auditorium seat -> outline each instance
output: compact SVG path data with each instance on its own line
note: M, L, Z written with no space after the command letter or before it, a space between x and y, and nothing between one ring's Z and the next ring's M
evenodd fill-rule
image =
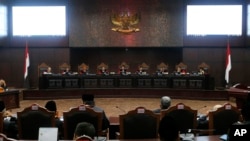
M168 65L163 62L162 62L158 65L157 66L157 70L159 70L164 69L161 71L168 72Z
M94 125L94 126L96 130L96 134L97 136L101 136L103 135L102 128L102 116L103 116L101 112L97 112L95 111L91 108L84 105L80 105L80 106L72 108L69 111L63 112L64 126L64 139L69 140L73 139L74 131L78 123L83 122L88 122Z
M40 76L45 72L46 72L49 66L48 64L47 66L47 64L43 62L43 64L42 62L39 66L38 64L38 78Z
M61 63L63 64L59 65L59 72L60 70L59 74L60 73L64 72L67 68L70 70L71 70L71 66L67 63Z
M170 108L161 111L161 118L162 118L167 115L174 117L174 118L176 121L181 133L185 133L190 132L189 130L191 129L191 132L194 128L195 130L197 126L197 110L190 109L192 108L188 106L187 106L182 103L179 103L174 106L171 106Z
M0 112L0 133L3 133L3 121L4 119L3 112Z
M147 109L143 107L137 107L136 109L132 110L125 114L119 116L119 124L120 122L119 129L119 133L117 133L117 138L120 139L143 139L158 138L158 130L160 118L160 115L158 114L153 113L152 111Z
M75 139L77 140L74 141L93 141L93 139L91 137L84 135L82 136L81 136Z
M226 103L221 107L214 111L210 111L208 115L209 115L209 125L210 135L219 135L226 134L231 125L236 122L241 120L241 114L240 110L235 107L229 103Z
M138 65L138 69L142 68L143 71L147 72L149 68L149 64L148 66L144 61L142 64Z
M19 139L37 140L38 138L39 127L55 127L55 113L50 111L49 111L43 107L42 107L37 104L32 104L31 106L24 108L24 110L20 112L17 112L18 133Z

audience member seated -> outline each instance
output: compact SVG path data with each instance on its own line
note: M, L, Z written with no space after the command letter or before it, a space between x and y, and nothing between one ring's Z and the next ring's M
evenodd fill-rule
M17 139L18 128L17 127L17 118L13 116L11 112L6 110L5 104L4 101L0 101L0 111L1 113L2 111L4 120L3 125L3 131L5 134L6 135L11 138Z
M45 108L50 111L55 112L55 121L56 127L58 127L59 132L58 137L59 135L59 139L63 139L63 123L60 119L59 112L57 110L57 106L55 101L51 100L49 101L47 101L45 105Z
M48 67L46 71L43 72L43 74L52 74L52 70L51 67Z
M0 92L3 92L7 90L7 86L5 80L4 79L0 79Z
M233 124L230 128L228 132L228 137L227 135L228 139L226 140L230 141L234 141L238 140L243 141L249 141L250 137L250 132L249 134L250 128L250 101L248 101L244 103L241 110L242 120L243 121L239 121ZM241 134L241 132L240 134L241 129L245 129L246 131L246 133L245 134ZM236 130L240 130L238 133L239 134L235 136Z
M81 122L77 124L74 134L74 140L77 140L83 136L85 136L90 137L93 141L96 133L94 132L96 131L94 126L90 123L86 122Z
M95 95L89 94L83 94L82 96L82 100L83 104L90 106L93 110L97 112L101 112L103 113L102 128L103 131L107 130L109 127L110 123L106 115L104 110L101 108L95 105L94 96Z
M170 116L166 115L167 116L164 116L161 120L159 124L159 131L158 129L159 136L161 141L177 141L181 140L179 138L179 131L178 126L174 118Z
M205 115L198 115L198 122L197 129L208 129L208 127L209 121L208 123L209 119L208 116L209 112L214 111L215 111L219 108L223 106L219 104L216 105L214 105L211 110L208 110Z
M158 109L153 110L154 113L159 113L162 111L160 110L168 109L170 107L171 103L171 98L167 96L163 96L161 99L160 104L160 108Z

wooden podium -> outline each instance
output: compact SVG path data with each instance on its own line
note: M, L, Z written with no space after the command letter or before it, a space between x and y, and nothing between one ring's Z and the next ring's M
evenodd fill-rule
M248 97L249 92L250 94L250 88L247 88L249 87L241 84L236 84L238 85L233 85L235 86L231 87L227 90L229 95L229 97L234 97L236 100L236 105L238 109L241 109L243 104L247 99Z

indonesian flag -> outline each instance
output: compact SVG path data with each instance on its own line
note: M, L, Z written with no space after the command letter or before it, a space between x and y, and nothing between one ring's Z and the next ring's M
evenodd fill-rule
M26 79L28 75L28 68L30 64L29 55L28 49L28 45L26 41L25 55L25 59L24 68L24 79Z
M231 55L230 46L228 42L227 46L226 57L226 67L225 74L225 78L227 85L229 82L229 73L230 71L232 66L231 65Z

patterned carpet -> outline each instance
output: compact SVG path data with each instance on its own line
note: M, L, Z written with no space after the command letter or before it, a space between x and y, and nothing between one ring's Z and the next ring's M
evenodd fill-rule
M148 109L152 110L158 108L160 105L160 99L158 98L95 98L95 102L97 106L101 107L105 110L107 117L114 116L118 116L127 112L130 110L134 109L137 107L142 106ZM177 104L178 103L183 103L188 106L189 106L193 109L198 110L199 115L200 114L206 114L207 111L211 109L214 105L219 104L223 104L228 102L235 106L235 104L234 100L226 101L214 101L194 100L174 99L172 99L172 103L171 104L172 106ZM55 100L57 104L57 108L59 112L61 116L63 111L68 111L70 107L75 107L81 104L82 103L81 99L58 99L60 100ZM34 103L36 103L42 106L44 106L47 101L48 100L21 100L20 103L20 108L10 110L14 114L18 111L20 111Z

